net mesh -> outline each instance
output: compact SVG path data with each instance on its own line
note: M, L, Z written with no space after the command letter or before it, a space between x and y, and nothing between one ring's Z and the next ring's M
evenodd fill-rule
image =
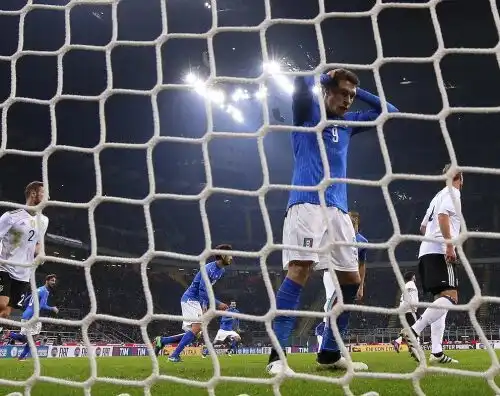
M445 48L436 9L439 0L432 0L426 3L384 3L378 0L371 10L364 12L326 12L324 1L319 0L319 14L313 19L273 19L271 15L271 0L265 0L265 19L259 26L218 27L217 0L211 0L212 26L205 34L169 33L167 22L167 1L161 1L162 32L154 41L118 41L118 0L72 0L63 5L38 4L29 0L23 8L12 11L0 10L0 16L13 15L19 16L19 33L17 50L10 56L0 56L0 61L8 61L11 65L11 91L7 100L0 104L2 111L2 141L0 153L43 157L43 182L49 187L48 158L58 150L76 151L93 154L96 172L96 195L89 204L51 202L57 206L88 208L92 251L89 258L83 263L42 254L38 260L49 260L66 264L83 266L91 303L91 311L82 321L42 318L42 322L81 327L84 341L89 351L91 375L85 382L78 382L42 375L39 357L34 356L34 370L32 376L24 381L0 379L0 385L24 386L26 395L35 383L39 381L83 388L86 394L91 394L91 386L97 382L141 387L148 396L153 384L162 380L204 388L211 394L215 394L215 387L222 382L262 383L272 385L274 394L279 396L283 375L272 378L252 378L224 376L212 344L207 340L213 363L213 377L207 381L197 381L161 374L148 336L147 325L153 320L183 320L180 316L153 314L153 298L148 284L146 263L155 256L166 256L173 259L199 261L203 278L208 280L203 264L213 253L224 253L211 250L212 244L206 208L207 198L215 192L258 197L267 233L267 244L260 252L234 251L235 256L258 258L271 303L269 312L263 316L216 312L213 291L210 287L210 308L204 316L203 331L207 334L207 323L216 316L229 315L244 320L264 322L273 345L278 346L277 339L272 331L271 322L277 314L295 315L322 318L324 313L305 311L277 311L272 285L265 261L270 252L284 247L273 243L270 218L264 199L265 194L272 189L288 189L292 187L271 184L264 150L263 139L270 127L268 102L263 100L263 126L255 135L263 171L263 186L254 192L214 187L207 146L210 140L216 137L230 138L249 137L247 133L215 132L212 111L213 103L205 97L207 132L202 138L160 136L159 110L157 100L158 92L169 89L189 89L189 84L164 84L162 80L162 66L161 47L167 40L174 38L190 38L205 39L208 44L208 59L210 71L206 86L220 82L265 84L266 73L255 79L217 76L213 41L214 35L223 32L259 32L263 62L271 62L266 43L266 32L272 26L278 24L299 24L314 25L318 41L320 61L314 72L317 74L325 69L341 67L360 70L372 70L384 111L377 121L355 124L376 127L386 170L385 176L377 181L347 179L346 183L381 187L394 229L394 235L385 243L356 245L379 249L388 249L390 261L400 288L404 289L404 282L395 257L395 245L407 240L422 241L422 237L402 234L387 185L395 179L429 181L444 180L454 172L499 173L494 169L471 167L459 167L445 120L451 113L484 113L500 111L500 107L450 107L440 66L441 59L448 54L495 54L500 63L500 42L494 48ZM446 176L432 176L393 173L382 128L385 122L392 117L439 121L452 166ZM144 380L105 378L98 375L94 352L90 347L88 328L95 320L109 320L140 327L152 361L152 374ZM329 377L300 373L294 375L298 378L341 385L346 394L353 394L349 385L354 378L412 379L416 394L424 395L419 381L426 373L442 373L485 378L494 392L500 395L500 390L493 380L500 367L497 357L487 340L475 316L476 309L483 303L500 303L500 298L484 296L461 246L468 237L494 237L489 233L468 232L462 218L462 231L458 240L458 253L474 289L475 297L467 304L450 308L468 311L472 324L491 357L491 367L483 372L437 367L427 367L424 358L414 372L406 374L376 372L376 366L369 372L354 373L350 368L342 377ZM436 115L400 113L395 116L388 113L379 70L382 65L393 62L432 62L443 104L442 110ZM109 262L140 263L142 281L147 303L147 313L140 321L99 314L90 269L92 263L104 259ZM94 214L96 206L103 202L129 203L143 206L149 240L149 251L139 259L98 256ZM155 251L150 205L157 198L199 201L204 232L207 237L204 252L198 256ZM378 19L380 12L388 8L420 8L429 10L439 46L432 56L419 58L403 57L384 57ZM206 187L197 195L156 194L152 155L154 146L165 141L201 145L207 177ZM327 63L321 24L326 18L340 18L371 17L378 58L371 64L341 64ZM132 148L146 150L150 193L146 198L139 200L103 196L101 169L99 165L99 155L102 149L109 148ZM106 143L106 127L103 108L107 98L115 94L139 95L151 97L154 122L154 135L146 144ZM71 99L85 101L99 101L101 132L99 144L93 148L82 148L57 144L56 104L63 99ZM7 148L7 115L9 107L17 102L48 105L50 109L52 137L50 145L43 151L26 151ZM72 48L106 53L107 87L99 97L63 94L63 57ZM157 81L151 90L113 89L111 52L118 44L128 46L150 46L156 49ZM16 66L20 58L26 55L56 56L58 71L57 91L51 99L44 100L18 96L16 92ZM71 44L70 14L73 8L82 5L110 5L112 18L112 36L109 44L101 47ZM57 10L65 13L65 43L56 51L24 50L24 22L28 14L35 9ZM402 309L339 304L332 314L337 314L345 309L386 314L398 314L403 322L407 324ZM496 28L500 33L500 18L495 0L489 0ZM305 131L320 132L326 125L325 110L322 105L322 123L315 128L301 128ZM324 145L321 141L320 148L324 166L328 167ZM323 190L335 179L325 179L317 189ZM273 125L274 130L292 131L290 126ZM19 326L18 322L2 320L5 325ZM341 342L343 352L350 361L345 345ZM334 328L335 337L341 341L338 329ZM305 74L300 72L288 72L289 75ZM33 340L30 335L29 342L33 349ZM420 303L421 308L430 305L425 303ZM30 282L35 289L34 279ZM38 314L31 321L38 320Z

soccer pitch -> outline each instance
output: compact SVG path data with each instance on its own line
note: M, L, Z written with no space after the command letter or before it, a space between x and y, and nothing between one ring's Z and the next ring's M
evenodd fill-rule
M484 379L458 375L426 374L421 383L422 389L428 395L479 395L495 395ZM147 357L106 357L97 359L98 376L125 379L146 379L151 373L151 359ZM88 358L68 358L66 359L41 359L41 375L76 381L84 381L91 374ZM407 353L378 353L355 353L354 357L367 363L372 371L387 373L410 373L417 367ZM267 359L264 355L239 355L231 357L220 356L222 375L228 376L268 378L264 370ZM211 360L198 357L186 357L183 363L175 364L168 362L166 357L159 357L161 374L177 376L192 380L209 380L213 373ZM351 385L352 392L357 395L372 391L378 392L381 396L392 395L410 395L414 394L411 380L401 380L354 378ZM280 388L282 396L337 395L344 395L343 390L337 385L305 380L286 379ZM450 351L450 355L460 361L459 365L445 367L481 372L485 371L491 364L487 351L475 350L473 351ZM263 385L221 382L215 389L216 395L233 396L244 394L252 396L273 394L271 385ZM206 389L160 381L151 387L151 395L185 396L208 395ZM1 377L5 379L20 380L27 379L33 372L33 361L19 362L13 359L0 360ZM296 354L289 356L290 366L299 372L328 376L341 375L342 372L319 371L315 364L315 354ZM32 389L31 395L84 395L83 389L45 382L37 382ZM131 395L144 395L144 389L130 386L118 386L97 381L92 387L91 395L110 396L125 393ZM0 395L6 395L12 392L24 392L23 388L1 386Z

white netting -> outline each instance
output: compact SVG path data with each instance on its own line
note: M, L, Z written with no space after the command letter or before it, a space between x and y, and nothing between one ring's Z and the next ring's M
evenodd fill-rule
M275 347L279 344L272 331L271 322L277 313L274 294L266 264L266 257L272 251L284 247L273 243L270 218L264 200L265 193L274 189L290 190L291 186L271 185L264 149L263 139L270 127L268 101L263 101L263 125L255 135L258 139L258 146L263 172L263 186L255 192L213 187L207 144L215 137L233 138L249 136L241 133L214 132L211 100L205 98L208 131L202 138L191 138L160 136L159 115L157 96L160 91L168 89L189 89L189 85L164 84L162 80L162 66L161 47L169 38L194 38L207 40L210 75L206 82L207 86L219 82L264 84L268 75L264 74L257 79L217 77L213 41L214 34L225 32L259 32L263 61L271 61L266 44L266 32L270 26L278 24L314 25L318 40L320 61L315 73L338 67L373 70L378 93L382 100L384 112L376 122L356 123L365 126L376 126L387 173L380 181L348 179L349 184L381 187L395 232L386 243L358 245L372 248L387 249L399 286L403 289L404 282L395 257L395 246L402 241L422 241L423 237L401 234L394 207L389 195L388 184L395 179L431 181L444 180L445 176L428 176L393 173L382 128L386 120L395 117L439 121L452 164L448 176L457 171L497 174L498 170L474 167L459 167L444 118L453 113L476 113L499 112L499 107L480 108L450 107L440 67L440 60L448 54L500 54L500 44L488 49L470 48L446 49L436 11L437 0L422 4L406 3L384 3L378 0L370 11L349 13L337 12L325 13L325 3L320 0L318 17L309 20L271 19L271 0L265 0L265 19L260 25L252 27L218 27L217 1L211 0L212 28L205 34L169 33L167 22L167 1L161 1L162 32L153 42L118 41L118 0L73 0L64 5L35 4L29 0L22 9L14 11L0 11L0 16L15 15L21 17L17 50L12 56L0 56L0 61L11 62L11 93L2 104L2 136L1 155L12 154L43 157L43 180L48 189L48 158L57 150L77 151L94 155L96 171L96 195L89 204L51 203L63 207L88 208L91 227L91 256L84 262L41 255L40 259L84 267L91 304L90 313L81 321L42 318L42 322L81 326L84 341L89 351L91 366L91 375L84 383L42 376L39 357L35 356L35 368L32 376L25 381L0 379L0 385L25 386L27 395L36 381L40 381L84 388L86 394L90 394L92 384L99 382L142 387L147 395L155 381L163 380L206 388L210 395L221 381L232 382L272 384L275 395L280 394L279 386L284 377L262 378L227 377L222 374L213 346L209 343L215 373L209 381L195 381L161 374L147 332L147 325L152 320L182 320L178 315L153 315L153 300L147 280L147 262L155 256L164 256L180 260L195 260L203 264L213 252L205 200L215 192L258 197L267 233L267 245L258 253L235 251L236 256L258 258L271 303L269 313L260 317L242 314L230 314L240 319L264 322ZM147 343L153 366L152 374L145 380L126 380L98 377L95 357L88 336L89 325L96 320L108 320L139 326ZM435 115L402 113L389 115L379 70L387 62L433 62L444 109ZM94 215L95 207L102 202L126 203L144 206L150 250L138 260L98 256ZM97 314L96 296L90 273L91 264L99 260L118 263L136 263L141 265L141 275L147 302L147 314L143 319L135 320ZM155 251L150 205L156 198L199 201L206 241L205 251L199 257ZM432 56L425 58L384 58L378 23L378 14L386 8L429 8L439 47ZM202 145L207 177L206 188L197 195L155 194L152 154L154 146L165 141ZM445 373L486 378L494 392L500 395L500 389L494 382L494 376L500 365L475 316L475 310L484 302L500 302L499 298L481 297L481 290L461 246L457 249L476 295L468 304L451 308L469 311L471 321L481 340L487 348L492 364L486 372L476 372L457 369L427 367L424 359L414 372L407 374L377 373L374 366L370 372L354 373L351 369L342 377L337 378L307 374L296 374L297 378L341 384L346 394L352 394L349 385L354 377L412 379L417 394L423 394L419 381L425 373ZM321 22L330 17L343 18L371 17L378 58L371 64L333 64L326 61ZM141 148L146 150L150 192L145 199L127 199L103 195L99 155L104 148ZM145 144L106 143L106 126L103 107L106 100L113 94L151 96L154 121L154 136ZM7 115L9 107L18 102L49 105L52 122L52 138L50 146L42 152L7 149ZM101 136L99 144L94 148L82 148L57 144L56 104L63 99L100 102ZM111 52L118 44L128 46L150 46L156 48L157 80L153 90L113 89ZM107 87L98 97L63 94L63 56L72 49L106 52ZM58 74L57 92L49 101L18 96L16 92L16 66L20 58L25 55L57 56ZM110 5L112 16L112 36L108 45L102 47L71 44L70 13L76 5ZM34 9L57 10L65 13L65 43L56 51L27 51L23 49L24 37L24 22L27 15ZM335 306L335 314L346 308L351 310L387 314L398 314L405 322L403 310L375 307L339 305ZM461 243L468 237L499 237L495 234L468 232L463 221L462 232L457 242ZM212 289L209 294L211 307L205 316L204 333L210 319L224 314L214 310L214 297ZM322 318L324 313L303 311L297 312L283 311L279 313ZM500 33L500 19L495 1L489 0L496 28ZM324 107L322 106L323 122L316 128L300 128L312 132L321 131L326 124ZM321 155L326 170L328 167L324 146L321 142ZM290 126L273 126L273 130L292 131ZM18 322L2 320L2 325L19 326ZM325 179L318 189L323 190L333 179ZM201 265L203 277L207 282L206 270ZM295 75L306 74L299 72L285 74ZM348 352L342 343L342 352ZM334 335L339 339L338 328ZM37 314L31 321L39 319Z

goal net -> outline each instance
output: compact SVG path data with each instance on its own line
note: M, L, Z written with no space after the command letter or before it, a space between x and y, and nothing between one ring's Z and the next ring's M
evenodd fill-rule
M89 355L90 375L82 380L63 377L46 365L45 356L62 357L56 346L34 354L36 338L28 337L33 356L34 368L22 378L0 360L0 387L12 389L12 395L71 389L90 394L119 394L123 388L129 394L175 394L163 384L207 390L208 394L236 394L224 385L241 384L260 392L265 386L275 394L308 394L308 387L283 391L285 376L265 377L266 356L261 356L262 372L256 373L241 364L227 372L209 337L209 324L225 315L260 324L268 332L269 345L279 347L271 325L276 315L292 315L319 323L325 314L318 305L292 313L276 309L275 292L281 260L272 255L282 250L281 225L274 222L268 196L277 191L289 191L293 188L270 171L286 146L267 144L272 134L287 135L296 129L289 120L294 76L315 74L318 87L320 73L340 67L373 76L373 90L381 98L383 113L376 121L344 124L373 128L381 153L382 176L343 179L350 189L379 187L393 234L381 242L354 245L388 253L387 260L401 293L404 288L398 245L425 239L401 226L389 184L397 181L444 182L456 171L477 174L498 174L495 168L460 166L446 119L459 114L500 112L499 104L455 106L449 98L454 85L443 77L442 60L450 55L492 56L500 63L500 17L495 0L481 3L489 21L477 29L488 29L496 38L486 46L448 46L444 38L439 7L452 1L374 1L360 10L354 5L334 6L325 0L303 8L289 2L266 0L253 2L213 0L157 0L1 0L0 5L0 30L6 44L0 46L0 88L1 136L0 157L17 156L26 161L37 159L47 191L65 191L60 178L66 162L58 162L59 173L53 177L49 170L52 159L62 153L80 153L88 158L67 165L77 176L79 167L96 169L92 187L75 175L73 182L79 193L63 195L40 204L55 214L68 208L88 210L88 257L61 256L45 246L35 263L49 262L82 269L90 303L89 313L80 319L35 317L30 321L81 329L82 343L72 347L73 356ZM154 355L152 323L165 320L180 326L182 316L157 311L161 290L150 287L154 263L179 265L181 270L200 269L205 283L210 284L204 265L213 254L223 254L213 248L220 242L232 243L237 263L246 270L256 261L269 299L269 311L257 314L217 312L213 288L209 287L210 307L203 317L203 335L210 354L209 378L201 379L200 373L179 375ZM469 367L430 367L424 358L412 371L403 373L378 368L374 359L369 371L328 374L311 371L294 373L293 378L323 384L322 390L331 389L351 395L355 393L353 384L372 383L373 379L411 381L415 394L424 395L421 380L428 374L445 374L484 379L495 394L500 394L495 378L499 368L498 358L475 314L484 303L499 303L500 299L485 295L462 245L469 237L496 239L495 233L470 231L463 220L457 249L465 274L470 280L473 299L450 310L468 313L475 336L489 354L488 369L476 371ZM394 119L434 122L445 145L437 164L452 162L447 175L432 176L411 171L396 172L384 130ZM100 290L90 270L101 261L117 267L133 264L137 267L145 314L137 319L102 312L98 306ZM442 107L408 111L395 101L402 113L388 114L383 68L398 64L431 65L430 73L413 73L417 78L434 79ZM96 345L89 330L98 320L140 328L140 344L152 361L125 375L112 371L100 372L105 346ZM213 195L223 196L234 220L246 204L231 206L233 197L257 200L256 210L262 218L262 246L251 245L251 221L245 224L247 235L242 238L231 231L213 232L221 218L210 217L207 205ZM116 247L105 254L95 213L106 203L130 205L139 208L144 218L143 239L121 230ZM187 235L173 236L193 215L195 206L168 215L178 220L161 233L155 228L156 203L162 200L196 204L201 218L196 230L185 230ZM304 49L303 61L292 61L287 51L269 45L270 37L281 26L291 27L276 39L304 48L301 32L315 43L316 55ZM331 316L344 311L396 316L408 328L403 307L337 304ZM381 20L394 11L426 14L413 25L392 28L388 37ZM420 36L413 43L419 54L389 55L388 42L394 48L399 33L415 28L405 37ZM228 176L236 163L248 166L248 173L237 188L218 179L222 168ZM356 29L369 35L342 35L342 30L328 31L328 22L363 21ZM48 238L52 244L78 248L83 244L60 229ZM199 252L186 252L174 248L193 239L192 233L204 238ZM177 165L192 161L203 167L202 177L195 173L177 174ZM119 153L106 159L106 150L128 150L143 156L139 165L136 156L130 163ZM416 82L404 75L411 69L397 72L389 85L413 86ZM335 327L334 334L352 369L351 348ZM407 161L425 161L424 154L413 152L411 144L401 148ZM417 43L429 34L435 34L435 47L427 53ZM211 151L221 141L237 142L228 155L236 162L227 161L224 149ZM201 159L195 160L177 149L182 145L201 149ZM45 109L44 121L34 121L32 110L24 112L23 104ZM76 107L92 105L98 121L90 124L84 112ZM318 134L327 125L325 109L321 103L322 122L316 127L301 129ZM0 327L20 328L19 319L0 319ZM170 276L184 286L193 277L187 272ZM372 51L373 57L344 56L347 47L361 53ZM127 228L127 216L109 212L109 223L121 217L123 228ZM113 102L118 97L134 98L131 104L121 107ZM143 252L133 257L126 252L142 243ZM340 181L326 178L317 188L321 192L330 184ZM17 348L1 346L3 353L17 357ZM72 217L65 217L67 229L78 226ZM250 157L257 158L259 170L254 174ZM159 161L154 152L162 145L164 158ZM320 138L321 157L326 165L326 150ZM171 94L193 93L189 101ZM38 129L49 132L44 139L34 133ZM232 34L252 34L253 41L241 35L225 39ZM121 351L139 350L135 342ZM163 113L170 113L172 124L165 123ZM2 196L3 206L17 207ZM178 301L181 295L171 293L167 298ZM121 172L132 177L122 184ZM140 121L130 118L133 113L141 113ZM163 176L158 167L172 169ZM46 64L34 67L33 58ZM111 346L120 356L120 344ZM428 202L433 194L418 198ZM354 205L363 212L363 201ZM197 53L197 63L192 60L191 52ZM419 303L419 308L429 307L430 303ZM285 207L286 197L276 205ZM140 131L150 128L147 137ZM241 70L230 70L237 63Z

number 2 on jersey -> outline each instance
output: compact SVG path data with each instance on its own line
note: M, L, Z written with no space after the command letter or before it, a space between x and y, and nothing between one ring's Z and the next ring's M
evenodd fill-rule
M35 232L34 230L30 230L29 232L29 236L28 240L29 242L33 241L33 239Z

